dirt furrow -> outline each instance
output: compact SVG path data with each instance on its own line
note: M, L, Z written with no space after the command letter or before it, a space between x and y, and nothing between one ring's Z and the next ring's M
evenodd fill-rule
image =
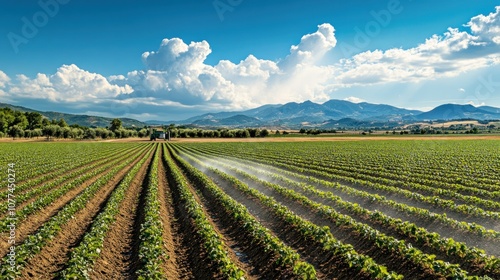
M135 273L137 262L137 256L139 240L138 239L140 227L143 219L142 210L142 205L144 205L144 197L147 190L148 181L147 176L154 151L149 156L148 160L144 163L139 172L133 180L131 185L128 189L125 197L120 206L120 211L105 238L100 256L97 260L91 273L89 273L92 279L135 279Z
M158 170L159 184L159 190L158 197L160 201L160 211L163 227L163 239L165 250L167 256L164 261L162 269L168 279L180 279L180 274L189 275L189 264L187 252L186 248L181 248L181 244L178 239L177 234L179 226L176 219L172 196L166 175L167 170L163 160L162 161L164 150L162 146L159 156Z
M95 218L105 205L111 193L128 172L145 154L145 152L130 164L123 169L116 175L104 186L100 188L97 192L88 202L85 208L79 211L68 223L63 226L59 232L34 258L30 259L22 273L22 279L51 279L56 277L57 273L63 269L65 264L69 259L71 249L78 245L85 233L90 227L94 218Z

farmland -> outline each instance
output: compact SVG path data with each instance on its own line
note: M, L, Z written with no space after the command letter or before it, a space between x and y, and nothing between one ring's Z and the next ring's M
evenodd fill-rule
M1 143L0 228L1 279L238 279L500 279L500 142L496 140L465 140L457 138L442 140L411 140L276 142L111 142Z

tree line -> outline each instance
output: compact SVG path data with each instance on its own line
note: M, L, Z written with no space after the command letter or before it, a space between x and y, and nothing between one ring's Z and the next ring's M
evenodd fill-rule
M114 138L141 137L145 137L149 135L147 128L129 129L123 127L121 120L115 119L111 122L109 127L103 128L94 128L81 126L76 124L68 125L64 119L54 120L50 120L46 118L41 114L37 112L25 112L14 110L7 108L0 108L0 137L25 138L32 138L45 137L49 139L55 138L88 139L103 138L101 139Z
M148 127L136 128L124 128L120 119L113 119L108 127L99 127L95 128L82 126L77 124L68 125L64 119L55 120L49 120L41 114L37 112L24 112L7 108L0 108L0 138L6 137L19 138L34 138L45 137L49 140L54 138L75 139L94 139L99 138L103 139L137 137L149 137L150 133ZM266 129L250 128L246 129L226 129L208 130L195 128L177 127L173 124L163 128L169 131L171 138L234 138L265 137L269 135L269 131Z

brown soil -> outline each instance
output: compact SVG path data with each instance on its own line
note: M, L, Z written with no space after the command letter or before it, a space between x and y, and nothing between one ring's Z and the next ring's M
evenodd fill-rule
M111 193L127 173L140 159L146 153L144 152L130 164L123 169L108 182L105 186L101 187L93 197L88 202L85 208L76 213L74 218L70 220L64 225L56 236L33 258L27 262L26 269L22 271L22 279L47 279L54 278L56 274L64 268L64 264L69 260L71 249L78 245L85 233L90 227L94 219L105 205Z
M137 248L139 232L143 217L140 205L143 205L144 198L148 183L147 176L150 164L154 154L154 150L145 162L132 182L126 193L125 197L120 206L120 210L115 221L108 232L104 241L102 250L100 256L97 260L90 275L91 279L112 279L135 279L135 273L137 261Z

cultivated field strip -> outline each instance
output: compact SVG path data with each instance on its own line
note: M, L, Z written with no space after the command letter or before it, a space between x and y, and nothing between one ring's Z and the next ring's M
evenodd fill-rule
M54 203L47 203L46 208L41 208L33 214L33 219L28 218L26 221L18 221L16 228L16 246L15 248L17 269L13 270L9 269L10 265L7 264L8 255L4 256L1 269L4 276L8 275L19 274L28 261L39 253L49 243L53 240L62 241L54 236L61 231L62 226L67 226L68 221L74 222L75 214L86 207L93 197L98 193L98 199L104 200L106 198L101 191L107 185L109 189L113 187L113 182L119 180L126 170L122 170L128 165L132 165L134 159L142 153L145 147L140 150L132 154L127 154L115 161L112 161L106 169L101 171L101 173L93 174L92 178L80 183L75 191L68 191ZM50 200L57 196L44 196L40 199ZM65 233L65 237L71 237L76 236L72 233ZM70 248L70 243L63 245ZM7 244L7 239L1 245ZM29 266L30 269L35 266Z
M497 247L490 242L498 243L498 232L492 229L486 229L474 223L463 222L463 219L456 220L448 218L445 214L438 214L430 212L426 209L421 209L388 199L375 192L366 192L362 189L345 186L319 176L315 177L310 176L303 168L291 169L275 158L268 160L265 155L240 150L241 147L230 149L228 143L212 143L208 144L183 144L174 146L184 158L193 156L208 165L204 167L199 167L203 170L208 170L212 167L217 168L222 172L231 175L235 175L245 183L250 183L250 178L254 180L254 186L269 196L276 195L271 192L263 190L263 186L269 186L281 187L282 195L295 191L295 199L310 206L328 207L342 215L351 215L358 223L369 225L381 233L403 240L415 255L423 256L427 254L429 263L436 262L440 265L433 265L437 273L462 275L463 277L473 275L499 277L499 259L492 255L498 255ZM421 221L432 219L445 225L457 233L451 236L462 236L466 239L476 239L469 244L489 246L487 251L495 253L489 256L480 248L470 247L465 243L457 242L452 238L443 237L431 230L426 230L425 225L432 226L432 222L422 223L423 227L417 226L411 222L391 217L395 209L409 216L419 213ZM365 200L366 203L378 203L386 207L376 207L382 210L364 208L357 203L351 203L342 199L349 196L354 196L359 201ZM493 228L497 227L499 223L491 222ZM334 195L339 192L343 192L343 197ZM391 209L388 214L383 213L384 209ZM287 158L282 156L281 161L285 162ZM298 207L290 204L293 210ZM322 188L317 187L322 184ZM374 198L372 202L370 197ZM422 254L418 253L420 249Z
M55 184L62 182L62 177L67 176L69 172L74 172L99 162L104 162L109 157L117 156L128 150L125 146L120 149L116 149L105 151L102 153L93 155L89 154L77 157L70 158L71 162L65 162L59 166L55 170L45 171L40 175L35 175L28 179L21 181L17 178L17 183L16 192L18 195L39 187L40 185ZM6 199L9 192L8 192L5 187L0 192L0 199Z
M173 154L173 156L186 172L187 176L192 179L197 189L203 196L208 203L204 203L213 216L218 215L222 225L227 227L226 236L231 236L233 246L239 248L241 257L245 253L248 263L254 267L252 271L246 272L252 276L257 272L260 277L269 278L298 277L306 279L316 279L316 274L315 269L309 264L300 259L300 256L291 248L287 246L274 236L260 223L249 212L246 208L220 189L219 186L209 179L201 172L181 159L177 155ZM222 210L221 213L215 213L218 211Z
M96 160L89 164L85 163L82 165L71 169L65 170L65 173L51 180L50 179L41 184L32 187L28 190L24 188L24 185L16 188L16 199L17 209L21 209L28 204L33 204L37 197L42 194L45 196L50 195L49 192L56 192L58 188L70 184L74 186L77 185L77 182L81 182L91 177L91 173L98 172L102 168L111 166L109 163L121 158L122 160L128 153L135 152L132 150L126 150L119 153L111 155L107 158ZM4 201L0 203L0 209L7 208L8 200L6 199ZM9 192L7 191L4 193L6 198L7 198ZM1 216L6 213L1 213L0 218Z
M401 188L375 182L368 180L353 178L356 173L350 173L346 175L341 175L337 174L333 171L325 170L320 171L315 168L303 163L295 163L293 160L287 161L285 157L269 159L264 155L256 157L247 152L241 152L234 156L242 158L252 158L254 161L280 167L291 171L329 181L340 182L351 186L360 190L369 192L373 194L380 194L391 197L395 201L434 212L447 215L452 218L470 223L476 223L486 228L500 231L500 212L488 211L473 205L462 204L458 205L453 201L441 198L438 196L427 196ZM231 155L235 153L229 151L224 154Z
M415 223L422 227L431 227L442 235L458 239L462 242L468 243L475 247L486 248L493 254L500 256L500 246L494 246L494 244L500 242L500 232L493 230L488 230L481 226L474 223L467 223L452 219L443 214L434 213L424 209L411 206L388 199L384 195L374 194L363 190L359 190L349 186L309 176L302 175L298 169L296 172L287 171L294 168L283 169L272 166L271 163L265 164L243 158L220 153L212 153L200 151L191 147L181 147L185 150L211 157L219 161L227 161L227 158L231 158L230 164L236 163L240 165L244 165L244 170L248 170L251 166L260 171L272 171L274 179L286 178L296 182L309 184L321 190L328 192L334 192L345 200L360 204L365 207L373 211L378 211L381 209L395 217Z
M6 156L0 160L2 171L16 172L15 187L0 186L0 256L0 279L184 279L500 279L500 226L498 194L500 190L500 158L495 152L500 146L496 141L449 141L416 142L402 141L243 143L110 142L44 143L0 143L0 148L6 148Z
M339 223L339 221L350 222L351 216L359 223L365 223L383 233L412 243L414 247L422 249L425 253L438 255L446 262L462 262L466 268L474 273L481 274L495 275L496 271L500 271L500 262L494 256L484 257L480 250L455 242L451 239L444 239L434 235L423 228L419 228L413 224L392 218L379 211L371 211L352 203L347 202L330 192L324 192L311 187L274 174L232 161L227 164L220 162L224 159L210 159L198 154L198 158L232 175L241 177L242 181L251 185L257 184L275 189L289 197L297 198L301 204L308 205L319 210L326 210L326 217L333 218ZM267 178L280 183L280 186L259 179L255 176ZM373 231L366 227L359 227L363 231ZM248 170L255 175L244 172L243 169ZM335 209L326 208L322 205L331 206ZM334 211L338 211L343 213L333 215ZM341 215L352 215L348 218ZM301 197L298 193L306 196Z
M23 184L26 180L33 181L40 178L38 177L50 175L56 176L60 174L61 169L65 169L69 165L81 165L81 162L88 158L98 156L103 153L118 151L127 147L118 145L111 147L107 147L103 149L102 143L94 143L93 145L79 144L69 146L63 143L40 143L37 145L26 145L22 143L14 143L10 144L4 143L0 143L0 150L2 150L2 158L0 161L0 172L4 172L7 163L16 163L16 180L19 184ZM5 188L5 186L1 186L0 190Z
M272 188L271 192L262 188L258 188L258 190L275 199L302 217L311 221L321 226L328 226L331 230L333 236L342 236L342 241L353 245L357 251L370 255L378 262L385 265L390 269L394 269L400 273L410 273L416 275L416 279L430 277L437 277L442 270L444 274L467 276L467 274L456 266L453 266L439 260L435 260L431 257L414 248L407 246L402 242L390 236L385 236L367 225L358 223L350 217L337 213L333 208L315 203L303 196L298 194L292 190L284 188L275 184L265 183L264 181L263 186ZM259 179L253 176L241 173L238 175L243 175L247 177L253 177L254 182L249 183L255 188L257 183L263 183ZM410 258L411 265L405 264L405 255L409 254L418 255L419 257ZM426 274L426 270L433 270L437 266L439 271L433 271L429 274ZM325 219L317 218L317 213L327 218ZM375 249L377 248L386 253L380 256L380 251ZM348 234L352 231L358 234ZM392 257L387 259L388 255ZM329 222L330 219L333 223Z

